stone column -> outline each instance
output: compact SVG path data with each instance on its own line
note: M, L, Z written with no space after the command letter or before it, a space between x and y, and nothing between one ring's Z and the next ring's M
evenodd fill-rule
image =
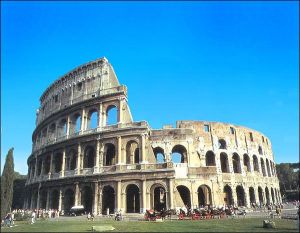
M68 138L69 137L70 127L70 117L68 114L67 118L66 127L66 137Z
M37 154L36 156L35 160L36 158L35 163L35 167L34 174L34 178L35 180L37 176L37 172L38 168L37 170L38 163L38 159L37 156L38 158Z
M98 187L99 191L98 194L99 192L98 203L98 214L101 215L102 215L102 193L101 182L98 182Z
M123 109L122 111L123 105L123 100L122 97L119 101L118 116L118 124L123 122Z
M120 210L120 208L123 213L122 199L121 197L122 197L121 182L121 180L117 181L117 208L116 206L117 210Z
M99 139L96 143L96 156L95 165L94 172L99 172L99 160L100 146L100 142Z
M146 159L145 146L145 134L142 134L141 137L141 163L146 163Z
M80 175L81 171L81 146L79 142L78 146L77 155L77 175Z
M173 179L169 179L169 203L170 201L169 206L170 209L174 209L174 194L173 189L174 191L173 184Z
M78 201L79 197L79 192L80 192L79 188L79 184L77 183L75 183L75 204L76 206L79 205L79 199Z
M103 106L101 102L99 106L98 119L97 126L100 128L104 127L103 126L103 116L102 112L103 110Z
M58 210L61 211L63 206L63 202L62 204L63 200L63 195L62 188L60 188L59 193L59 205Z
M37 209L39 209L40 201L40 188L41 184L39 184L37 195L37 204L36 205Z
M85 129L85 110L83 107L81 117L81 123L80 128L81 134Z
M51 152L50 165L49 171L50 175L51 175L53 171L53 162L54 152L53 151Z
M250 197L249 188L245 186L242 188L244 188L245 200L245 206L250 207L251 206L250 203Z
M40 177L42 177L44 173L44 160L43 158L41 166L41 170Z
M62 164L61 173L61 177L64 177L65 171L65 162L66 158L65 154L66 152L66 148L63 149L62 158Z
M122 141L121 136L118 136L117 139L118 140L117 147L118 145L117 152L117 164L122 164L123 160L122 162L122 154L121 156L122 152Z
M146 188L146 182L147 184L146 180L143 180L142 183L142 213L146 212L147 205L146 200L147 191Z
M95 216L98 214L98 195L99 189L98 184L96 181L94 184L94 201L93 206L94 206L93 210L94 208L93 212Z
M237 197L236 188L234 185L232 188L231 186L232 192L232 196L234 205L235 205L239 204L237 202Z

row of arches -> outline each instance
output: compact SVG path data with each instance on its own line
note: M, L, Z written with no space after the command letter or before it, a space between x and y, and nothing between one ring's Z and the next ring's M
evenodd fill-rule
M63 137L67 135L73 135L85 130L94 129L100 126L111 125L117 124L119 118L118 113L118 109L117 105L110 105L106 107L105 114L105 122L101 123L102 119L100 119L99 112L97 108L92 108L87 111L86 115L83 120L82 116L82 112L76 112L67 117L67 116L62 118L57 121L50 124L43 129L41 131L37 136L35 140L35 145L43 144L47 141L52 141L56 138ZM69 118L69 123L68 121Z
M225 139L219 139L218 142L218 149L225 149L223 150L227 149L227 144ZM263 151L262 146L259 145L257 151L259 155L263 155Z

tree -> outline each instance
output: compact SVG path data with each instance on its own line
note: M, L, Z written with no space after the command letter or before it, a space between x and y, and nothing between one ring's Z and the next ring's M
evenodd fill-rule
M5 214L11 210L12 201L13 197L13 190L14 172L13 152L14 148L11 148L8 152L2 174L1 181L1 218L2 220L5 215Z

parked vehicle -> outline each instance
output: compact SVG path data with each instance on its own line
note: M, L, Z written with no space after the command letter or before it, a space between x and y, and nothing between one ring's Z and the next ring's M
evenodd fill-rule
M71 216L75 216L84 215L85 213L85 209L83 205L79 205L81 206L73 206L70 210L70 211L69 215Z

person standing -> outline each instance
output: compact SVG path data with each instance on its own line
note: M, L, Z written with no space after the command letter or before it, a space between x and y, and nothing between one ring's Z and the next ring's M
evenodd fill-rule
M34 224L35 222L36 214L34 210L32 213L31 220L31 224Z

